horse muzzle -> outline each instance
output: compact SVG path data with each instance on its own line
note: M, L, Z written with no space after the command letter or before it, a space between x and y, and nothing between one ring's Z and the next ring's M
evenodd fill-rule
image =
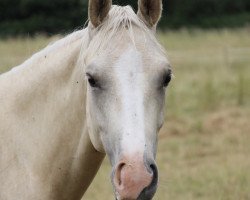
M123 156L116 166L113 172L113 183L115 190L117 200L151 200L156 192L158 180L158 173L156 165L154 161L152 162L144 161L143 156Z

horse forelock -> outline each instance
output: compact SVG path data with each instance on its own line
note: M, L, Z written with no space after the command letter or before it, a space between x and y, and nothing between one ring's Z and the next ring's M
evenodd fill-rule
M155 36L155 30L149 28L138 16L134 11L131 6L121 6L113 5L108 15L101 25L97 28L93 28L90 21L88 28L90 35L94 35L92 38L90 37L89 45L87 51L87 59L91 59L95 56L97 52L105 51L110 44L113 44L114 37L117 37L122 40L124 35L122 33L126 33L129 37L132 43L136 48L135 39L137 37L143 37L147 40L151 40L158 48L161 53L166 56L165 49L160 45ZM86 52L86 49L81 50Z

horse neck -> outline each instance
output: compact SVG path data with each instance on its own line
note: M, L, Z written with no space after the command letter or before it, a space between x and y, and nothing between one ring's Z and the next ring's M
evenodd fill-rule
M33 184L38 185L41 190L49 190L49 195L55 199L64 197L60 199L79 198L89 185L99 167L104 155L96 152L91 143L87 131L86 116L85 118L86 108L86 88L82 66L78 60L82 46L82 38L86 35L78 32L58 42L39 53L35 55L29 60L19 67L13 70L5 75L6 91L15 91L7 95L6 106L12 109L16 123L11 129L12 137L17 141L13 153L17 155L20 165L25 166L26 170L27 176L32 177ZM51 185L55 186L54 191L50 187ZM6 121L7 124L12 122Z

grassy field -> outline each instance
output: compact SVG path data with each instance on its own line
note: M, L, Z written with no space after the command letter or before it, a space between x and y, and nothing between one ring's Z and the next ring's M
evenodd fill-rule
M159 188L155 198L161 200L250 200L250 36L250 28L233 30L208 31L194 30L170 31L159 34L159 38L168 51L169 58L172 64L175 77L168 89L166 123L159 136L159 148L157 160L159 166L160 176ZM43 47L55 38L36 37L35 38L0 40L0 73L6 71L12 66L20 63L39 49ZM83 199L89 200L114 199L109 178L111 167L106 159L103 165L86 195Z

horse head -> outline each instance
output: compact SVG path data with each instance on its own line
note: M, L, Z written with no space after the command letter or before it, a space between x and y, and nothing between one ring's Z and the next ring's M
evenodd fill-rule
M164 121L164 106L166 89L171 79L171 72L170 65L164 51L155 38L155 30L162 13L162 0L139 0L137 14L128 6L124 7L112 6L112 0L90 0L89 5L89 34L90 40L88 49L85 55L85 72L88 83L87 90L87 112L88 130L91 141L96 150L107 153L113 168L111 177L116 197L119 200L133 200L137 199L142 200L147 200L152 199L157 189L158 177L158 172L155 160L157 147L157 135Z

